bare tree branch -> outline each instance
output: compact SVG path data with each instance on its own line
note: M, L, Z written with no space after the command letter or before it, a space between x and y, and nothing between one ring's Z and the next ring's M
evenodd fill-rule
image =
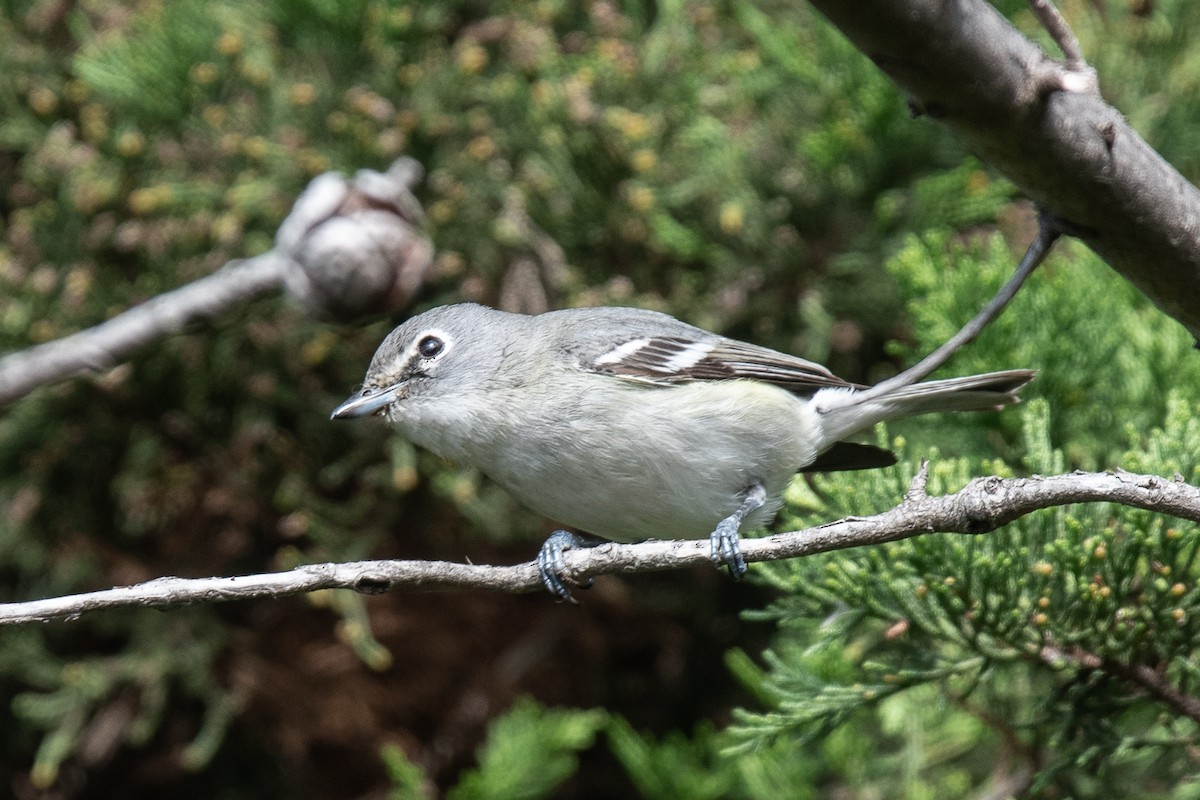
M1055 5L1049 0L1030 0L1030 6L1041 23L1054 40L1062 52L1068 69L1083 69L1086 64L1079 41Z
M1113 502L1200 522L1200 489L1183 481L1123 472L1066 474L1057 476L1005 479L993 477L975 479L957 493L933 498L925 493L926 465L922 467L901 504L872 517L847 519L814 528L742 541L746 561L771 561L860 546L879 544L937 532L983 534L1039 509L1084 502ZM0 625L76 618L86 612L135 606L168 608L206 602L293 595L322 589L341 588L375 594L395 587L486 589L518 594L542 589L535 562L511 566L485 566L446 562L406 561L365 561L352 563L310 565L284 572L223 578L161 578L140 584L44 600L0 604ZM569 577L664 570L711 563L708 539L697 541L656 541L627 545L611 543L591 549L568 550L564 555Z
M274 250L256 258L231 262L217 272L170 292L159 295L97 326L0 358L0 404L13 401L42 385L86 372L99 372L117 365L137 350L167 335L180 332L191 323L213 317L252 297L279 289L289 261Z
M1081 240L1200 340L1200 193L1160 156L1075 71L1052 60L984 0L811 0L816 7L910 96L914 108L948 125L975 152L1025 191L1041 207L1069 225L1065 230Z
M916 364L868 389L858 394L858 403L865 403L919 382L945 364L959 349L973 341L1003 310L1014 297L1034 270L1044 261L1061 232L1056 222L1041 213L1038 220L1038 231L1014 273L993 298L979 313L948 340Z
M361 169L351 180L335 172L324 173L311 182L280 227L274 249L252 259L232 261L213 274L156 297L105 322L60 339L0 357L0 405L18 399L39 386L79 374L107 370L128 358L137 349L183 330L188 324L212 318L259 295L283 289L319 313L349 318L403 306L421 286L432 260L432 246L417 228L422 219L421 207L410 191L424 171L412 158L399 158L386 173Z
M1196 722L1200 724L1200 698L1187 694L1171 683L1163 673L1145 664L1131 664L1100 656L1077 647L1062 648L1049 643L1040 650L1039 655L1042 661L1051 666L1058 667L1065 663L1086 669L1103 671L1119 677L1142 688L1155 698Z

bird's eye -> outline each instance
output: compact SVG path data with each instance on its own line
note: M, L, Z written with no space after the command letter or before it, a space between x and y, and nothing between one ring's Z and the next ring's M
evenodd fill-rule
M418 342L417 350L423 358L435 358L444 350L445 344L442 339L432 335L427 335Z

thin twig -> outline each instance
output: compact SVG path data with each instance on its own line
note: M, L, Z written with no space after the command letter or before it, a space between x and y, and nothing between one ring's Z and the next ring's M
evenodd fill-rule
M177 289L157 296L101 324L59 339L0 357L0 404L11 402L46 384L85 372L98 372L115 366L136 350L166 335L179 332L192 322L213 317L246 300L281 287L288 260L273 250L254 258L232 261L216 272Z
M852 518L809 529L744 540L741 547L747 562L771 561L860 546L875 545L937 532L975 534L989 532L1035 510L1083 502L1112 502L1200 522L1200 488L1182 481L1118 471L1007 479L994 477L975 479L956 494L934 497L913 490L893 509L871 517ZM542 589L535 562L509 566L486 566L445 562L407 561L366 561L352 563L311 565L284 572L223 578L161 578L146 583L50 599L0 604L0 625L74 618L86 612L131 607L169 608L199 603L293 595L322 589L341 588L374 594L396 587L482 589L521 594ZM591 549L572 549L563 554L568 577L667 570L709 563L710 543L705 541L655 541L626 545L610 543Z
M975 796L973 800L1008 800L1008 798L1024 796L1040 768L1040 756L1036 748L1022 739L1009 718L968 702L962 697L952 697L953 701L967 713L981 721L1001 737L1002 744L991 779Z
M1014 273L985 307L953 336L938 348L915 365L855 396L858 403L866 402L919 382L946 363L957 350L974 340L1001 312L1013 298L1031 273L1042 263L1062 231L1058 223L1046 214L1039 214L1038 231Z
M1031 8L1041 24L1048 32L1063 53L1067 69L1078 70L1085 69L1087 65L1079 42L1065 19L1051 0L1029 0Z
M1046 645L1039 652L1039 657L1046 663L1059 668L1064 662L1085 669L1098 670L1119 677L1142 688L1154 697L1196 722L1200 723L1200 698L1185 693L1169 681L1164 674L1148 665L1122 662L1109 658L1105 658L1077 647L1062 648L1052 645Z

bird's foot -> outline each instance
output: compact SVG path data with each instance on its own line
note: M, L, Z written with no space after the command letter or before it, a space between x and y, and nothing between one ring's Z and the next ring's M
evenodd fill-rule
M710 536L711 550L710 558L718 569L723 566L728 567L730 576L737 581L747 572L747 566L741 551L739 540L740 527L745 518L764 504L766 497L765 488L760 484L756 483L747 488L742 505L730 516L720 521Z
M731 577L735 580L739 580L746 572L747 568L739 543L739 521L732 516L721 521L710 535L711 549L710 558L718 570L723 566L727 566Z
M576 602L564 578L565 566L563 554L567 549L595 547L605 542L563 530L559 530L551 534L543 544L537 556L537 563L540 578L546 589L560 601ZM580 588L587 589L593 585L595 578L589 577L582 583L575 584Z

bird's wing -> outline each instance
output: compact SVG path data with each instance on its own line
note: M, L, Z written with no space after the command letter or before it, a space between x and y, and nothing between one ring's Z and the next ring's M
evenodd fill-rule
M772 384L799 395L807 396L823 388L847 388L853 385L835 376L822 365L756 345L716 336L702 338L670 335L653 335L630 339L592 359L584 366L593 371L635 381L664 384L740 379L756 380Z

